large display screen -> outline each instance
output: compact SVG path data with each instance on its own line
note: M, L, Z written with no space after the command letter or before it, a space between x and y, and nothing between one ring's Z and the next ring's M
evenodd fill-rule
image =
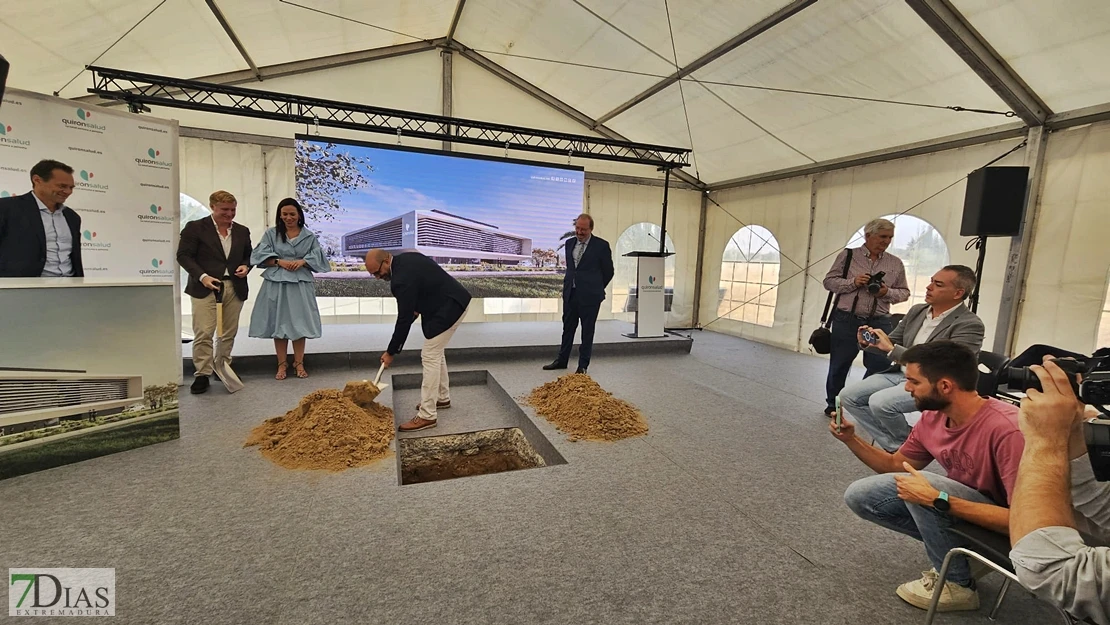
M565 265L565 241L573 235L573 221L583 210L584 172L582 168L485 157L302 135L296 137L296 195L306 212L306 227L317 234L331 262L331 272L317 274L316 294L321 297L390 297L388 284L367 274L363 261L367 250L380 247L394 254L416 251L432 258L463 284L474 297L544 298L559 297Z

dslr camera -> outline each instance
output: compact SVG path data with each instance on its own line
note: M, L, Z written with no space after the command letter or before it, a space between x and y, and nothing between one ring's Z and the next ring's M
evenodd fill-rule
M1103 414L1102 418L1088 419L1084 424L1084 432L1090 462L1096 479L1101 482L1110 481L1110 411L1105 406L1110 403L1110 350L1102 349L1090 358L1052 358L1053 362L1064 370L1078 399L1084 403L1094 407ZM1043 391L1039 378L1027 367L1005 367L999 373L999 384L1005 384L1009 390L1026 391L1031 388Z
M885 272L881 271L871 275L865 286L871 295L877 295L883 285L883 280L885 276Z

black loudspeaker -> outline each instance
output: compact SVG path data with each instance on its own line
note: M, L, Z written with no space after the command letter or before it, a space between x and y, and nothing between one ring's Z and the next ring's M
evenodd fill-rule
M0 54L0 105L2 105L2 98L4 94L6 81L10 65L8 61Z
M988 167L977 170L968 176L962 224L960 236L1015 236L1019 234L1023 216L1029 171L1028 166L1012 166L1008 167Z

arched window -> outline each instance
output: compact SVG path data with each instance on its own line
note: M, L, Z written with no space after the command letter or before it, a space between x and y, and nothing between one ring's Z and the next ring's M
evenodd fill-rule
M661 229L657 224L643 222L631 225L622 233L617 240L614 252L614 266L615 272L613 280L612 313L628 313L627 318L631 319L636 308L635 292L637 275L637 259L633 257L625 257L624 254L634 251L658 251ZM665 251L673 253L665 259L664 291L665 295L665 310L670 311L672 302L675 272L675 247L668 233L665 240Z
M949 263L949 253L947 245L939 232L930 224L924 220L910 215L884 215L883 218L892 221L895 225L894 239L886 251L901 259L905 268L910 297L907 301L891 306L891 313L906 313L912 305L923 302L926 288L935 272ZM864 245L864 232L862 226L849 241L847 247L854 248Z
M718 315L721 317L769 327L773 327L780 267L779 245L772 233L761 225L744 226L729 239L722 256Z

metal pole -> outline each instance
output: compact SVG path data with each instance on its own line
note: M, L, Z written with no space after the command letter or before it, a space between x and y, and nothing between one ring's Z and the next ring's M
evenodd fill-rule
M697 254L695 274L693 309L691 319L691 327L700 328L699 320L701 307L702 282L704 267L705 238L707 221L708 191L703 190L701 194Z
M665 168L664 192L662 208L661 231L661 235L659 239L660 248L659 251L662 255L665 251L667 217L668 197L669 183L671 168Z
M1025 279L1039 215L1039 197L1043 178L1046 137L1043 127L1029 128L1025 158L1025 164L1030 167L1029 181L1023 221L1018 236L1011 238L992 350L997 353L1010 355L1015 347L1014 343L1021 310L1021 303L1024 297Z

